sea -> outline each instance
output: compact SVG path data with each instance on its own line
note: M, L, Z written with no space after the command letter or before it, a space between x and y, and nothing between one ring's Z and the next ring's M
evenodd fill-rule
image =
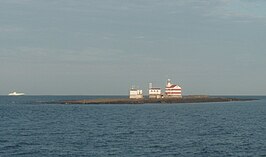
M53 156L51 157L80 156L104 157L107 156L143 156L147 157L176 156L188 156L203 157L212 156L241 157L266 156L266 97L262 96L242 96L237 98L254 98L258 100L250 101L225 102L207 103L151 104L108 104L104 105L66 104L57 103L63 100L73 100L103 98L107 96L0 96L0 157L7 157L13 156L26 157Z

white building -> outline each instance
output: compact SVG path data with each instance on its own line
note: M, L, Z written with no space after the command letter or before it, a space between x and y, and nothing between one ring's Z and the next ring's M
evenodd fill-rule
M180 86L173 84L171 84L171 80L169 79L168 78L167 83L165 89L165 97L170 98L182 98L182 88Z
M149 86L149 98L161 98L162 96L161 88L152 87L152 83L150 83Z
M133 88L131 88L129 94L129 98L132 99L139 99L143 98L143 94L142 90L137 89Z

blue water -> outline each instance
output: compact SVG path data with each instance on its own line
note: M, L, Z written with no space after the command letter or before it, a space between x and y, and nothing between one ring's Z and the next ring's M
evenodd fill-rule
M242 102L210 103L188 104L156 104L134 105L71 105L55 104L45 103L51 101L81 99L85 98L89 99L95 97L63 96L32 96L12 97L0 96L0 157L19 156L110 156L200 156L266 156L266 97L257 97L261 100Z

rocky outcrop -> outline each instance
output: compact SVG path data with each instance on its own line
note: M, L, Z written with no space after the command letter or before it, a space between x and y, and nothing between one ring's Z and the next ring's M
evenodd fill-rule
M255 99L242 99L234 98L218 97L198 96L184 96L186 97L178 98L168 98L152 99L148 98L138 99L120 98L121 99L115 98L98 99L88 100L73 100L63 101L60 103L67 104L139 104L158 103L182 103L192 103L211 102L220 102L239 101L250 101Z

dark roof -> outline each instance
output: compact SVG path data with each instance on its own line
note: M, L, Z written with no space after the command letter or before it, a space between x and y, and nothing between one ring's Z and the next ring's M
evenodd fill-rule
M177 86L178 85L172 85L169 87L166 86L166 88L173 88Z

